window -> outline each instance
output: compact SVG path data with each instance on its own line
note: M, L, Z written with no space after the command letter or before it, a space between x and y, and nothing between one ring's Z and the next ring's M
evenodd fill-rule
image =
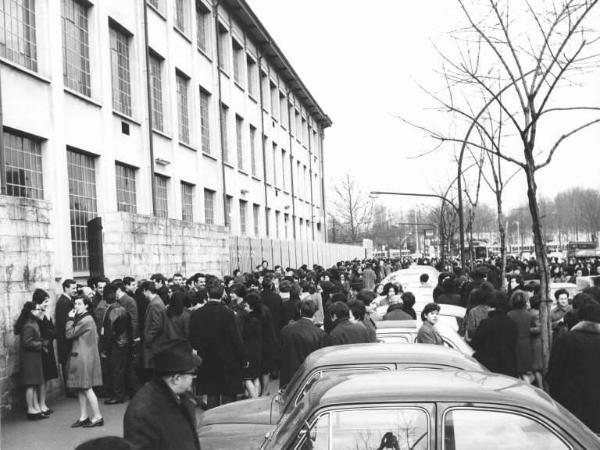
M281 218L280 217L281 215L280 211L275 211L275 223L276 239L280 239L280 222Z
M163 105L162 104L162 63L161 59L154 55L151 55L149 60L150 70L150 84L152 112L152 121L153 128L160 131L164 131Z
M193 222L193 213L194 185L186 182L181 182L181 190L182 220L186 222Z
M240 44L234 39L232 43L233 49L233 69L234 81L243 87L244 79L244 57L245 53L242 45Z
M175 0L175 27L185 34L188 34L189 0Z
M227 133L228 129L227 124L228 108L225 104L221 104L221 112L220 110L222 144L223 162L229 162L228 145Z
M295 128L295 123L294 108L290 103L289 108L289 131L292 137L293 136L294 136L296 131Z
M336 411L321 415L312 426L310 432L303 434L302 439L311 436L310 448L361 448L370 449L383 448L386 442L385 448L395 448L401 450L425 450L429 448L429 419L426 412L416 408L399 407L392 409L371 409Z
M308 142L308 129L307 122L303 117L302 120L302 143L306 146Z
M532 419L515 413L487 410L455 409L446 414L444 420L444 449L448 450L491 449L505 449L526 448L532 450L565 450L569 448L564 442L549 429ZM496 438L502 435L502 439Z
M62 26L63 48L63 77L65 86L89 97L91 96L90 68L88 25L88 7L76 0L62 0Z
M258 75L257 69L257 65L254 59L247 55L246 59L247 63L247 82L249 95L255 98L257 97L258 86L257 73Z
M266 111L268 111L270 102L269 97L269 82L268 78L267 73L261 70L260 72L261 92L261 98L262 108Z
M116 163L115 170L116 168L116 179L117 201L117 210L126 212L135 213L137 212L136 199L135 168L120 163Z
M155 213L156 217L167 218L168 216L168 178L157 174L155 174Z
M263 134L262 139L262 145L263 157L264 155L265 159L263 162L263 174L265 183L272 181L270 180L271 176L269 168L271 166L266 163L266 151L268 143L268 139L266 135Z
M201 145L202 151L208 154L212 153L211 152L210 145L210 118L209 111L210 99L210 95L207 91L200 87L200 113L201 127L200 126L201 133Z
M231 44L228 31L223 25L219 23L218 28L218 43L217 47L219 62L219 68L227 73L229 72L230 62L230 46Z
M0 2L0 55L15 63L33 71L37 71L36 29L35 18L35 0L4 0Z
M257 176L257 171L256 148L256 128L251 125L250 125L249 129L250 131L250 135L249 140L250 138L251 168L251 172L253 176Z
M69 202L73 271L78 272L86 271L88 267L88 244L87 223L97 215L95 164L94 158L68 149L67 157L69 188Z
M253 204L253 216L254 230L254 234L255 236L259 236L259 230L260 210L260 206L257 204Z
M197 0L196 3L197 27L197 45L200 50L209 55L210 55L210 43L211 29L210 22L211 16L210 11L202 2Z
M214 208L215 192L206 188L204 191L204 204L205 224L214 224Z
M231 216L232 210L231 212L233 197L229 196L226 196L225 201L225 216L224 221L226 226L230 227L231 225Z
M269 237L271 233L270 231L271 217L271 208L266 207L268 208L265 209L266 233L267 237Z
M294 111L295 129L295 136L298 141L300 141L302 134L301 117L299 111L295 109Z
M289 234L289 214L285 213L284 214L284 226L285 238L287 241Z
M178 128L179 140L184 143L189 144L190 142L189 118L188 109L188 87L189 79L178 71L176 74L177 96L178 122Z
M240 233L241 235L245 235L247 231L247 202L240 199L239 203L240 213Z
M275 187L279 186L278 166L277 161L278 161L279 153L277 145L274 141L272 144L272 156L273 178L273 184Z
M130 71L129 48L129 36L119 30L115 26L111 26L110 31L111 61L112 89L113 109L128 116L132 116L131 101L131 88Z
M8 196L23 197L38 199L43 199L42 156L40 142L18 135L4 131L4 139L6 186Z
M287 128L288 124L288 118L287 101L285 95L282 93L279 94L279 98L280 106L279 104L280 118L280 122L282 126Z
M283 190L287 190L287 180L285 175L286 171L286 162L287 158L286 157L286 153L285 149L281 149L281 175L282 181L281 185Z
M240 116L236 115L236 142L237 152L238 168L242 170L244 169L243 140L243 120Z
M279 99L278 90L276 86L272 81L270 84L270 102L271 111L273 119L278 120L279 120L279 116L278 112L279 106Z

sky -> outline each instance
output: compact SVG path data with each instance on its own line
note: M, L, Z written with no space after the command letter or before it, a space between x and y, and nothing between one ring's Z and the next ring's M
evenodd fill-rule
M433 110L434 104L422 86L431 91L440 87L442 59L435 49L448 44L448 32L464 23L456 2L452 0L373 0L369 2L350 0L246 0L282 50L321 107L332 119L333 125L326 130L324 143L326 190L329 200L333 196L331 187L346 173L352 174L365 191L381 190L428 193L439 192L455 177L456 168L450 147L419 158L414 157L435 148L435 142L423 132L402 122L397 116L436 129L450 129L448 118ZM557 152L552 164L538 173L539 194L550 198L573 185L600 189L600 126L595 126L567 141ZM583 81L584 94L577 94L588 105L600 106L600 67ZM517 175L508 185L505 196L507 209L521 205L526 201L524 176ZM392 209L409 208L424 201L400 197L382 197L380 201ZM492 205L494 201L490 191L483 189L482 200Z

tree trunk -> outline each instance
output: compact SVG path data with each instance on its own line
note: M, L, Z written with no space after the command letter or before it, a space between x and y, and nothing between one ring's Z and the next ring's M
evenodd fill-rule
M544 373L547 371L550 352L551 340L552 334L550 312L552 300L550 294L549 275L549 271L542 224L540 220L539 208L536 197L537 187L535 177L535 172L533 158L530 152L526 152L527 165L525 170L526 174L528 203L532 221L532 230L540 280L540 290L541 300L540 309L541 343L542 357Z
M505 228L503 211L502 202L502 194L500 191L496 191L497 213L498 229L500 240L500 256L501 284L500 288L504 291L507 292L506 265L506 228Z

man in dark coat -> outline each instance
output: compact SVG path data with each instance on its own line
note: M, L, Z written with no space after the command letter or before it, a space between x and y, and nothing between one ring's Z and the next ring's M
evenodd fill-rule
M323 346L326 335L327 334L314 324L313 319L314 315L317 310L317 306L313 300L306 300L301 303L300 310L301 317L298 321L290 323L283 328L281 332L280 371L280 386L285 386L291 379L298 368L309 354Z
M198 374L198 385L200 394L207 394L207 404L209 408L233 401L236 394L242 393L242 368L247 365L245 351L235 318L235 313L221 303L224 291L222 283L216 278L212 278L206 282L209 299L205 306L194 311L190 318L190 343L204 362Z
M265 277L262 284L263 290L261 294L261 298L264 305L268 307L271 314L272 320L277 338L279 339L282 326L281 321L282 298L276 293L272 277Z
M600 380L600 324L600 305L594 301L582 306L579 312L580 321L570 330L558 338L552 351L549 367L548 380L551 395L559 402L568 409L592 430L596 433L600 433Z
M151 281L147 281L142 284L141 288L144 295L149 301L146 311L144 320L143 341L143 354L144 368L147 370L152 368L152 358L154 354L161 345L163 341L167 338L167 318L165 305L160 297L156 293L155 283Z
M150 279L155 283L156 292L160 297L165 305L168 305L170 300L169 293L169 289L166 284L167 280L165 276L159 273L152 275Z
M340 301L336 301L329 310L332 318L333 328L325 339L326 345L341 345L359 343L369 343L371 340L367 328L361 324L349 322L349 309L346 303Z
M139 450L200 450L200 445L196 429L195 406L189 393L197 368L202 362L198 356L194 355L188 342L183 339L173 339L164 342L153 358L155 377L138 391L127 407L123 421L124 438L130 442Z
M504 292L496 291L491 295L488 305L492 310L488 313L488 318L483 320L474 333L471 344L475 351L474 357L483 365L491 371L515 377L517 377L516 356L516 349L518 337L518 331L516 323L507 316L508 301Z
M63 375L63 382L66 383L66 365L71 349L71 341L66 339L66 325L68 314L73 308L74 304L72 299L77 293L77 283L72 279L66 279L62 284L63 292L57 300L55 310L55 326L57 346L58 360L61 366Z

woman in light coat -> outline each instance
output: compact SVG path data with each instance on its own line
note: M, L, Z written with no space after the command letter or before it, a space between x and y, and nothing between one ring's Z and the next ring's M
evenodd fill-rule
M99 410L97 398L92 387L102 385L100 358L98 351L98 339L95 322L88 309L91 302L87 299L77 297L74 301L74 309L69 312L66 327L66 338L73 341L70 355L67 364L67 387L78 390L78 394L80 409L80 418L70 427L91 427L102 426L104 422ZM90 419L88 415L87 406L89 402L93 415Z
M419 330L416 338L416 342L419 343L439 345L444 345L443 339L435 327L439 317L440 307L437 303L428 303L423 309L421 316L423 323Z

